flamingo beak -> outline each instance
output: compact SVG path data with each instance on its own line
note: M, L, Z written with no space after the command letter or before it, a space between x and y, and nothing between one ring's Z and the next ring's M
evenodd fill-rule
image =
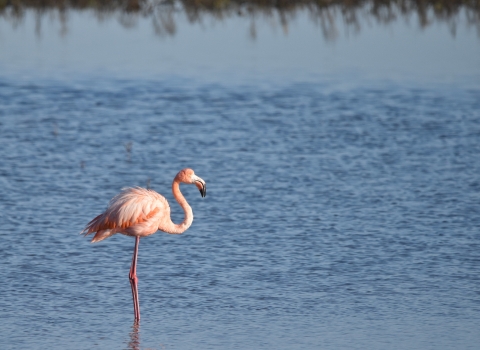
M200 192L202 197L205 197L206 195L206 184L204 180L198 177L196 177L194 181L195 184L197 188L198 188Z

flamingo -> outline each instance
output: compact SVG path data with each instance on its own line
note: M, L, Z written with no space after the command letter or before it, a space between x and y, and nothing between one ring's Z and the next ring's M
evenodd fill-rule
M140 320L140 314L138 290L138 279L136 273L139 238L151 235L158 230L171 234L180 234L184 232L191 226L193 219L193 212L180 190L180 183L195 184L200 191L202 197L206 196L206 182L196 175L192 169L187 168L180 171L175 177L172 184L172 190L174 197L184 211L184 219L182 223L178 224L173 223L170 217L170 207L167 200L157 192L139 187L131 188L125 188L111 200L106 210L88 223L82 232L85 236L95 233L91 243L99 242L117 233L135 237L135 244L129 276L132 292L135 322Z

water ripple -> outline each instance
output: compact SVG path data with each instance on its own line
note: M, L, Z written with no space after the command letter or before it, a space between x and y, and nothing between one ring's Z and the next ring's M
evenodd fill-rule
M270 87L181 84L175 81L40 82L28 83L5 80L0 82L0 146L3 156L0 166L0 214L3 221L0 277L4 284L0 306L3 320L0 329L3 348L115 348L294 348L371 348L474 349L480 341L477 330L480 324L479 242L480 104L478 91L444 88L414 88L393 85L337 89L329 85L299 84ZM119 236L93 246L77 234L87 222L105 208L108 200L124 186L148 186L164 194L172 203L174 220L181 221L183 215L173 201L169 188L176 171L189 165L208 182L209 196L202 201L195 188L182 188L196 213L192 228L180 237L159 233L140 242L139 270L142 328L132 328L132 307L127 275L133 246L131 238Z

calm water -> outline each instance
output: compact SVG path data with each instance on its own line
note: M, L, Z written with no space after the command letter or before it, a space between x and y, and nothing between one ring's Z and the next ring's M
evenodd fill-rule
M206 348L311 349L365 348L474 349L480 341L480 235L480 102L478 91L453 88L408 88L392 85L344 89L327 84L301 84L270 87L202 85L180 81L89 81L70 83L43 81L27 84L3 79L0 86L2 161L0 165L2 234L0 278L3 282L0 331L3 348L124 348L179 349ZM182 188L195 212L194 225L182 236L159 233L141 241L138 272L143 321L138 331L132 329L133 317L128 272L134 240L120 235L94 245L77 234L89 220L104 209L109 199L124 186L149 185L173 201L169 186L177 170L189 165L208 182L208 196L203 200L194 185ZM172 202L174 220L182 221L181 209ZM132 151L127 153L125 143L132 142Z
M458 49L480 50L479 42L461 31L455 39L440 30L390 40L378 33L310 48L309 41L296 41L304 32L291 30L289 39L271 38L272 46L256 46L246 37L238 43L239 61L227 59L237 54L226 48L224 57L215 54L231 39L221 25L211 36L214 43L207 49L193 39L194 53L204 52L199 67L192 64L198 56L185 54L188 40L181 34L154 47L165 54L156 66L131 53L127 61L114 50L104 57L74 36L78 17L71 16L72 34L61 39L64 44L51 44L52 36L35 39L35 32L16 31L0 38L8 51L0 50L0 217L2 223L0 271L0 346L6 349L478 349L480 334L480 97L478 60ZM135 240L119 235L94 245L78 234L87 222L104 210L109 200L124 186L150 186L171 201L173 221L180 222L184 216L169 191L173 176L184 167L192 167L208 184L207 198L202 198L194 186L181 187L196 214L192 227L179 237L159 232L140 241L138 272L142 322L135 328L128 273ZM385 43L382 54L359 53L359 47L367 43ZM8 41L22 32L37 46L27 55L23 40ZM155 76L132 73L131 65L155 71ZM413 72L417 80L394 79L404 71ZM306 58L304 62L281 55L285 50ZM419 46L403 59L398 55L411 45ZM105 62L111 63L111 72L98 74ZM211 75L218 61L225 75ZM92 40L112 30L107 23ZM328 62L339 63L327 79ZM67 48L80 47L80 59ZM50 45L67 54L56 56ZM148 52L151 43L147 40L141 45ZM139 41L130 35L124 36L130 43ZM275 68L269 67L269 58L275 57ZM58 59L65 65L54 69ZM255 76L272 68L264 77Z

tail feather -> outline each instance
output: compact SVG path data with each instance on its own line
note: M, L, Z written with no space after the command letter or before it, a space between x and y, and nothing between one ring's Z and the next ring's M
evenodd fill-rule
M80 234L84 234L84 236L94 233L99 229L99 219L102 217L103 213L97 216L89 222L86 226L80 233Z
M106 228L104 227L103 222L104 221L103 214L100 214L90 221L82 231L81 233L85 236L96 233L90 243L95 243L103 240L107 238L116 233L116 229Z
M106 229L108 230L101 230L97 232L91 241L91 243L95 243L103 240L109 237L115 233L114 230L110 229Z

